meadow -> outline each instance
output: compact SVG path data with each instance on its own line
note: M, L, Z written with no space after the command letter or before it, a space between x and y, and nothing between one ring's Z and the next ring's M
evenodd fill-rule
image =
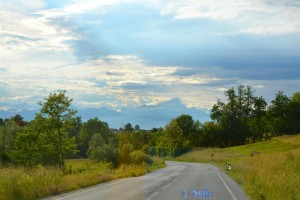
M56 168L39 166L33 169L26 169L19 167L0 167L0 199L11 200L29 200L38 199L42 197L53 195L81 188L116 179L127 177L133 177L142 175L146 173L165 166L163 158L153 158L153 165L148 165L144 163L137 165L132 164L124 165L123 164L116 169L109 163L96 163L88 159L68 160L66 162L66 169L64 173L60 170Z
M270 140L251 144L226 148L212 148L198 149L176 158L177 161L201 162L214 164L223 170L239 184L240 184L248 196L253 200L289 200L300 199L300 192L299 188L300 182L300 135L290 135L288 136L284 136L276 137ZM232 170L227 172L225 162L229 162L232 166ZM253 151L260 153L251 156Z

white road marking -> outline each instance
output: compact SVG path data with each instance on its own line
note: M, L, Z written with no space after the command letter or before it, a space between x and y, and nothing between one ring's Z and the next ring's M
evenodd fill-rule
M178 179L176 178L171 181L174 182Z
M164 190L165 189L173 183L170 183L166 185L162 188Z
M233 200L238 200L232 191L224 180L219 173L218 171L217 174L218 175L220 179L223 183L225 187L231 196Z
M146 200L150 200L151 199L158 194L160 193L157 192L154 194L149 198Z

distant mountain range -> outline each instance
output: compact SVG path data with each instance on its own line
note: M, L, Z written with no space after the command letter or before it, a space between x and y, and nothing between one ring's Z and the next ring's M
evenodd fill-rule
M91 118L98 117L102 121L107 122L111 128L119 128L127 123L131 123L134 127L137 123L143 129L150 129L154 127L163 127L172 119L182 114L187 114L192 116L194 120L199 120L200 122L209 121L210 119L210 114L208 110L192 108L187 108L177 97L168 101L156 105L150 106L144 105L137 107L125 107L120 111L112 110L114 109L104 107L100 108L88 108L78 109L77 115L82 117L82 121L86 121ZM20 114L26 120L30 120L34 119L35 115L40 110L24 110L20 111L12 110L0 110L0 118L8 118L17 114Z

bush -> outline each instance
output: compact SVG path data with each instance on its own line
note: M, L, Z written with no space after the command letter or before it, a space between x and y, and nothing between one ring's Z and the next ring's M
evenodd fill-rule
M130 158L132 163L136 164L140 164L144 162L145 163L152 164L153 161L152 160L150 157L151 156L146 156L148 155L143 152L139 150L138 151L134 151L131 153L130 154Z

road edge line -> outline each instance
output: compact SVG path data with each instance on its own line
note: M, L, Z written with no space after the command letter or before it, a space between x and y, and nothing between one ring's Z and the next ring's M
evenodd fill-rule
M222 177L218 171L217 174L218 175L220 179L223 183L225 187L231 196L233 200L238 200L236 196L234 194L230 188L227 184Z

